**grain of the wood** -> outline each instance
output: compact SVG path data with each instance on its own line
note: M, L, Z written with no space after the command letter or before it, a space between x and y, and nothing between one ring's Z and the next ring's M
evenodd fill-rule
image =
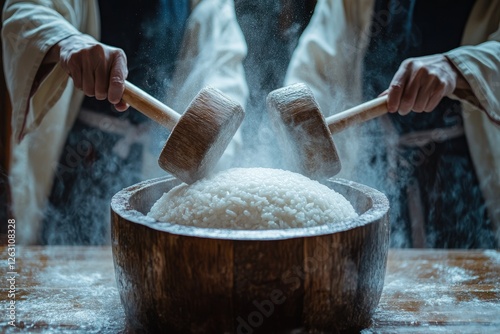
M166 192L177 184L174 179L163 178L142 182L119 192L112 200L112 240L118 286L127 316L133 328L145 328L152 332L167 328L169 332L232 333L239 332L243 328L268 332L304 327L320 330L358 328L368 325L382 293L389 236L387 213L388 203L384 195L373 189L348 181L336 180L328 184L345 196L359 213L361 217L339 223L310 228L258 231L211 229L169 224L155 224L146 214L162 192Z
M303 83L298 83L272 91L267 98L267 104L268 112L278 136L281 147L287 161L287 168L306 175L315 179L324 179L335 175L341 170L341 164L331 135L341 131L350 126L369 120L387 113L387 96L382 96L329 117L325 119L314 99L312 91Z
M173 110L131 83L126 82L123 100L156 122L172 131L160 154L158 162L161 168L189 184L204 177L214 169L221 156L241 124L244 114L242 107L215 88L207 87L201 90L182 115Z
M500 250L442 250L390 249L388 258L384 289L377 309L366 332L389 333L496 333L500 331ZM26 331L45 334L95 332L110 334L126 332L125 315L121 306L114 275L112 255L110 247L38 246L23 247L16 246L17 317L16 324L23 322ZM0 322L0 332L8 334L22 332L21 328L8 326L6 317L1 317ZM0 289L0 302L3 306L9 300L5 280ZM6 266L0 266L0 276L5 279L7 271ZM0 254L6 254L6 247L0 247Z
M180 119L181 115L155 98L145 92L141 89L127 81L125 83L125 89L122 97L123 101L142 113L154 121L170 130L172 130Z
M69 247L59 246L47 247L33 246L29 247L15 246L15 269L9 269L7 265L0 267L0 273L3 281L12 276L15 276L15 298L9 298L9 287L6 283L1 285L0 296L0 304L5 305L15 300L15 327L8 324L10 320L6 313L0 319L0 332L7 333L29 332L34 333L61 333L82 332L117 333L124 330L126 324L123 311L121 306L113 272L113 265L110 247ZM6 256L1 259L7 259L7 247L1 247L0 252ZM12 270L17 274L9 274Z
M296 285L289 281L297 278L299 274L292 269L303 271L304 255L302 248L302 239L290 239L282 242L243 242L234 244L234 287L234 298L235 302L234 309L235 319L239 318L248 323L250 316L258 312L262 314L266 320L259 326L259 330L271 332L275 332L297 328L301 326L301 316L303 307L302 296L304 292L304 284ZM273 322L265 318L272 315ZM257 258L264 256L266 260ZM247 298L250 294L254 298ZM278 276L280 272L284 274Z
M464 325L474 332L497 332L500 328L500 320L498 316L500 312L500 252L493 250L461 251L431 250L418 250L406 251L396 250L390 253L383 297L373 320L373 327L415 328L429 327L435 326L449 332L461 330Z
M331 134L334 134L340 132L350 126L358 124L383 115L388 112L387 105L387 95L385 95L372 100L371 100L359 105L326 118L326 122Z
M320 179L336 175L341 169L341 165L336 148L324 118L309 88L301 83L281 88L270 93L267 98L267 107L270 119L277 133L277 137L287 164L287 169L306 175L314 179Z

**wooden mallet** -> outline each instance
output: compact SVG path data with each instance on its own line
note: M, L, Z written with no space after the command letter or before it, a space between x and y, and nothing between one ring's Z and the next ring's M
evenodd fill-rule
M387 96L383 96L329 117L325 119L321 112L319 107L315 100L311 90L304 83L298 83L272 91L267 98L267 107L271 121L278 133L279 142L290 169L314 179L321 180L336 175L341 169L341 163L334 143L331 135L339 132L352 125L360 123L382 115L388 112L387 107Z
M205 176L213 169L225 150L244 118L244 112L241 106L227 97L217 89L209 87L202 89L192 101L185 112L181 115L126 80L124 93L122 99L137 110L171 131L158 160L160 167L186 183L190 184Z

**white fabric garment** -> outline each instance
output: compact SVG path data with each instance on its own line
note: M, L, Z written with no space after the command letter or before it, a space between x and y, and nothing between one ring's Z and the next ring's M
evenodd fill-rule
M467 23L462 41L462 46L445 54L455 64L471 86L471 91L458 91L451 97L462 101L466 135L471 153L490 215L496 227L497 242L500 246L500 126L493 121L500 122L500 0L477 0ZM372 16L381 13L373 13L374 0L318 0L312 19L300 39L290 63L284 85L300 82L306 83L312 90L325 116L339 112L354 104L361 104L361 78L363 58L369 41ZM357 145L355 128L334 136L343 166L343 170L340 175L349 178L351 167L359 163L360 149Z
M44 206L51 188L54 171L67 134L76 117L84 94L75 89L70 79L58 64L45 79L34 96L30 99L30 91L41 63L48 50L57 42L71 35L83 33L99 38L98 10L96 1L75 0L71 1L11 1L5 2L3 14L2 42L3 50L3 63L6 82L12 103L12 143L9 176L9 181L12 194L12 210L17 223L16 241L20 244L33 243L37 238Z
M196 95L203 87L211 86L220 90L230 98L237 102L244 108L248 97L248 88L242 63L247 53L247 46L242 31L237 22L233 0L207 0L199 2L190 15L187 25L173 77L167 96L166 104L179 112L184 112ZM243 147L241 127L236 133L215 168L221 170L226 169L234 165ZM147 166L144 172L148 178L164 174L157 164L157 157L148 155L145 162Z
M34 96L30 100L30 91L43 58L52 45L71 35L84 33L98 39L100 27L97 0L37 0L25 1L7 0L4 7L2 37L4 67L6 80L13 106L12 128L13 132L11 166L9 173L9 180L12 192L13 211L18 227L17 244L31 244L37 239L40 227L40 220L52 185L54 172L67 134L76 117L83 98L82 92L75 90L72 82L58 64L40 85ZM194 48L190 51L184 49L181 53L181 65L175 76L175 86L180 89L171 100L181 112L202 86L211 85L222 90L244 106L248 93L241 60L246 56L246 45L236 22L232 0L192 0L194 9L186 30L183 48ZM231 149L238 149L240 142L237 136ZM214 61L207 67L205 61ZM196 75L189 76L192 70ZM225 41L221 44L219 38Z
M335 114L361 102L361 79L363 54L369 39L361 38L366 34L370 21L369 9L373 2L361 1L340 1L320 0L317 4L313 15L307 27L299 39L299 43L292 56L285 78L285 85L301 82L306 83L312 91L325 117ZM360 163L362 148L359 144L356 127L351 127L337 134L333 137L342 166L341 172L337 175L351 180L356 166Z

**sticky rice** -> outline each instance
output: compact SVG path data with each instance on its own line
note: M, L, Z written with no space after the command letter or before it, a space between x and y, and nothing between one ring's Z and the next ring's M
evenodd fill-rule
M343 196L328 187L297 173L277 169L263 168L233 168L198 181L190 185L182 184L165 193L153 206L147 215L158 221L193 226L211 228L248 229L285 229L330 224L354 218L358 216L353 207Z

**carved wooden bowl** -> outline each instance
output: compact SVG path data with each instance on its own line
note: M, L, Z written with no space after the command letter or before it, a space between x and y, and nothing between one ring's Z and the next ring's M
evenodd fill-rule
M173 178L161 178L142 182L118 192L112 199L112 247L117 285L130 328L137 332L163 333L230 333L289 332L297 329L334 332L349 329L359 329L368 325L380 298L383 286L389 242L388 201L382 193L363 185L340 179L328 180L327 185L345 196L361 216L342 223L307 228L255 231L201 228L156 222L145 215L158 198L180 182Z

